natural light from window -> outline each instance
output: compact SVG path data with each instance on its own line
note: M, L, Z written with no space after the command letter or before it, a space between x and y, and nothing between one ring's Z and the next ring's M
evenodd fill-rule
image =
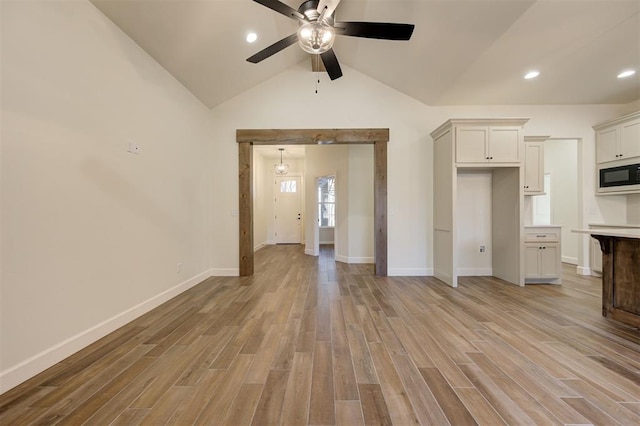
M296 181L294 180L282 180L280 184L280 192L283 193L295 193L297 192L297 188Z
M320 177L318 181L318 218L320 227L335 227L335 177L331 176Z

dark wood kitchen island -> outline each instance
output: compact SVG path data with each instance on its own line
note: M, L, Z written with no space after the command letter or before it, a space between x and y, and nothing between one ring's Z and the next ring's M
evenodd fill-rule
M603 292L602 303L602 315L634 327L640 328L640 229L626 228L622 229L586 229L574 230L573 232L588 234L599 241L603 256L602 271Z

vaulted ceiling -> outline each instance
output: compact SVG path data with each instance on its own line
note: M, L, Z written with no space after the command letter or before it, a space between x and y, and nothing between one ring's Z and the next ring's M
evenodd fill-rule
M411 40L407 42L338 37L334 49L340 63L371 77L428 105L595 104L624 104L640 99L640 0L342 0L335 13L337 20L413 23L416 27ZM90 0L99 9L206 105L211 108L303 61L310 61L309 55L294 45L258 64L246 63L246 58L274 42L295 32L298 23L251 0ZM617 75L626 68L639 71L629 79L618 79ZM540 70L540 77L524 81L523 74L533 69ZM258 40L250 45L245 39L248 32L257 32ZM282 0L296 10L302 0ZM350 77L346 71L343 80Z

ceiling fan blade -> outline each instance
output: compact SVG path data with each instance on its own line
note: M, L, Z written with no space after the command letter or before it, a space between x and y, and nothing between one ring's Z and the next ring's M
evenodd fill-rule
M301 13L287 5L277 0L254 0L254 1L279 13L292 19L303 21L306 21L306 17Z
M331 80L334 80L341 77L343 75L337 58L333 49L329 49L329 50L321 54L320 55L324 65Z
M327 9L325 16L327 16L325 17L331 16L337 7L340 2L340 0L319 0L318 6L317 10L320 15L325 8Z
M297 42L298 40L297 33L295 33L271 45L255 54L247 59L248 62L254 63L258 63L267 58Z
M335 22L334 26L336 34L357 37L392 40L409 40L413 32L415 26L411 24L372 22Z

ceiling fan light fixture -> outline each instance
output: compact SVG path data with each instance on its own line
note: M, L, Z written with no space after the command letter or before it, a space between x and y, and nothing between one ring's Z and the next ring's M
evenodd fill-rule
M331 49L335 40L335 30L331 26L321 22L315 21L307 22L300 26L297 32L299 45L305 52L313 54L321 54Z

